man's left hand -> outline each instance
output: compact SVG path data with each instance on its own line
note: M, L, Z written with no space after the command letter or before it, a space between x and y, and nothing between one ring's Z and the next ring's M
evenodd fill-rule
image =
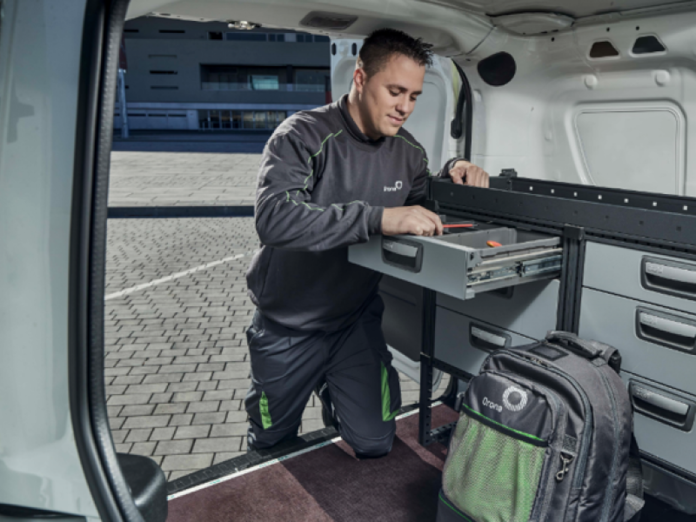
M454 183L484 188L489 188L489 174L479 167L469 162L462 160L456 162L454 166L450 169L449 174Z

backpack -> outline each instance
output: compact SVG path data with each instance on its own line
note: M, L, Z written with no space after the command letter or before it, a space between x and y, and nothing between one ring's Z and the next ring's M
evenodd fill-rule
M641 467L632 427L632 410L629 395L619 376L620 356L616 348L594 341L584 340L571 333L551 331L543 341L520 347L495 350L484 362L478 375L471 380L466 391L458 396L457 407L461 415L452 433L439 496L437 522L505 522L624 522L638 516L643 504Z

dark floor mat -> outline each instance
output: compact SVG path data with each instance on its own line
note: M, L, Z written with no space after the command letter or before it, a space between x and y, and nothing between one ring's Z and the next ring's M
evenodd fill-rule
M169 502L169 522L227 522L232 520L240 522L360 522L364 521L397 522L427 522L435 520L438 490L441 484L441 473L447 449L437 442L425 449L418 444L418 414L413 414L397 420L397 434L392 451L388 456L380 459L357 460L349 447L341 441L240 474L236 477L179 497ZM695 517L678 514L654 499L649 499L641 522L694 522ZM433 408L433 426L442 425L456 420L456 414L444 405Z
M411 521L426 522L434 519L442 466L446 455L445 447L437 443L425 449L417 443L418 417L416 412L397 421L397 434L392 452L386 457L379 459L357 460L350 448L341 441L253 471L170 501L168 522L227 522L231 520L242 522L301 521L315 522L372 521ZM456 414L444 405L433 409L433 425L445 424L456 419Z

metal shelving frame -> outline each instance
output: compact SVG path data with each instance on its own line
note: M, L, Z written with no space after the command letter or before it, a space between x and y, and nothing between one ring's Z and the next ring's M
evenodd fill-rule
M450 181L434 179L430 182L428 207L440 213L462 218L490 222L532 231L558 235L563 238L563 261L560 283L556 328L578 333L584 267L585 245L588 240L696 261L696 200L692 198L654 194L556 182L519 178L515 174L491 178L491 189L483 189L454 184ZM432 428L433 372L436 369L466 382L474 376L435 358L435 310L436 292L426 289L423 310L423 326L419 407L419 441L424 447L434 442L446 443L456 422ZM668 468L695 482L695 477L675 469L667 463L659 462L660 466ZM442 401L453 407L456 390L455 386Z

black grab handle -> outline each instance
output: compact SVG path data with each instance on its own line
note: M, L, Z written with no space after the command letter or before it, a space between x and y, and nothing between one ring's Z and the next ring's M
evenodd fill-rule
M570 332L560 331L549 331L546 337L547 342L562 344L561 346L581 356L591 360L602 355L602 350L595 346L591 343L580 338L576 335Z
M546 341L550 343L555 343L568 350L576 354L589 360L593 360L600 357L618 374L620 373L622 360L620 353L616 348L596 341L581 339L577 335L570 332L560 331L549 331L546 337Z
M423 244L416 241L400 238L383 236L381 253L383 262L395 267L417 273L421 271L423 259Z

